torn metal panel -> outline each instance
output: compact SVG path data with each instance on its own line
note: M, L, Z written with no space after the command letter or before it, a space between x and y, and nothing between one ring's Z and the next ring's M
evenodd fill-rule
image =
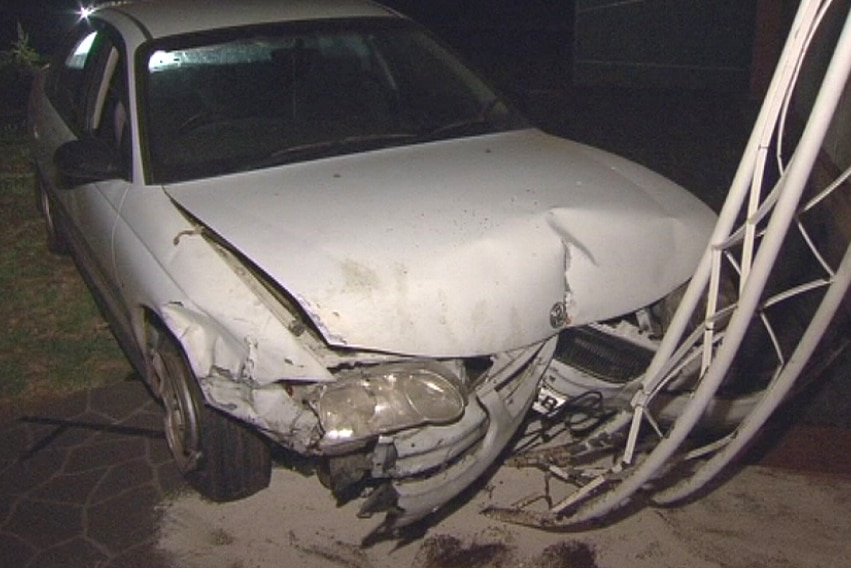
M184 307L176 302L162 307L160 312L165 323L182 345L196 376L204 377L216 372L226 372L234 381L251 380L250 372L253 371L253 363L249 358L249 344L234 337L217 321L209 317Z
M197 376L202 377L224 373L236 381L244 381L253 384L267 384L283 380L325 381L332 380L328 370L306 354L304 348L290 332L268 314L245 321L243 326L232 325L227 327L219 320L175 302L162 306L161 315L169 328L183 345L188 358ZM253 334L239 336L240 332Z
M384 443L392 444L396 457L392 470L388 472L392 477L401 479L410 476L421 474L452 461L467 451L485 435L489 422L488 416L476 398L472 396L460 421L449 426L435 426L398 433Z
M211 405L258 428L270 438L281 444L298 452L307 454L316 452L316 447L322 434L317 417L305 404L295 399L282 384L254 385L234 381L229 377L214 374L198 380L207 400Z

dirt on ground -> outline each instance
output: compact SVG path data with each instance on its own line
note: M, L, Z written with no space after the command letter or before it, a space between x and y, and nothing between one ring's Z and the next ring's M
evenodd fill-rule
M496 521L480 513L488 506L507 505L544 488L539 472L502 467L487 486L419 536L406 540L389 540L366 544L365 538L381 520L357 520L357 502L339 507L315 478L282 468L274 469L270 488L246 500L222 505L205 502L193 493L179 494L161 506L159 550L177 568L270 568L283 566L365 568L634 568L774 568L851 566L851 518L846 513L851 500L851 477L810 475L749 465L712 493L686 506L663 509L648 507L594 530L551 532Z

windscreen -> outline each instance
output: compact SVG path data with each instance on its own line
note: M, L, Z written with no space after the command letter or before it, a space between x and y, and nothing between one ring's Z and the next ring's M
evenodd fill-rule
M172 38L150 45L143 60L143 98L149 180L155 183L181 181L343 154L516 128L523 122L492 90L439 43L414 25L371 20L354 20L227 30L211 34Z

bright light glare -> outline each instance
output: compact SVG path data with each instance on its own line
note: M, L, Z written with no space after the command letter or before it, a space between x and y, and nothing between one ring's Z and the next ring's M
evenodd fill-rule
M97 35L97 32L90 32L79 44L75 50L73 56L76 57L81 57L85 58L88 54L92 46Z
M173 53L160 50L156 50L151 56L149 60L148 67L149 71L154 72L162 69L179 65L181 60Z
M81 20L88 20L89 16L95 12L95 8L92 6L80 6L78 12L79 16Z

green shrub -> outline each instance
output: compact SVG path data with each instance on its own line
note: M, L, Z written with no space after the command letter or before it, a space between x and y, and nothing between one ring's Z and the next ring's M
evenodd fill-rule
M42 61L42 57L30 44L29 36L24 30L19 21L16 26L17 38L12 44L11 49L0 52L0 66L14 68L20 71L31 73L35 71L40 65Z

